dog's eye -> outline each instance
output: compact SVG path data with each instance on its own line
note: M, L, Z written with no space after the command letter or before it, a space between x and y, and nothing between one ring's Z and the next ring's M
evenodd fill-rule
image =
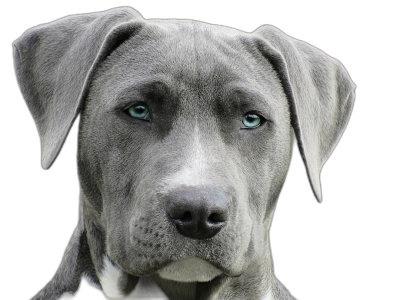
M242 122L243 126L240 128L250 129L255 128L260 126L262 122L262 117L254 113L248 113L243 117Z
M127 109L128 114L132 117L134 118L146 120L149 120L149 110L147 107L147 106L140 104L142 105L139 105L133 106Z

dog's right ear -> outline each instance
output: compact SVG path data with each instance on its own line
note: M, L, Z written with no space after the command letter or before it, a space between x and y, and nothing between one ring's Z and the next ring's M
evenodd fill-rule
M138 12L128 7L124 7L96 13L69 16L50 23L37 26L28 30L18 39L13 43L15 72L22 94L35 121L41 142L41 162L44 169L49 169L57 156L75 119L79 113L83 100L86 96L91 79L97 66L114 50L123 42L142 28L144 19Z
M334 150L346 128L349 121L355 100L355 85L347 71L342 64L319 49L305 42L292 38L273 26L264 25L255 30L253 38L258 49L271 64L278 76L288 100L291 114L291 121L302 158L306 168L309 180L315 196L320 203L322 200L322 195L320 175L323 166Z

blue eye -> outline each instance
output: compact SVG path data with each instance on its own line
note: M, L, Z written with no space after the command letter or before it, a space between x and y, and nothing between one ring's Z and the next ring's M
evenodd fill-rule
M248 113L243 117L242 122L244 126L241 128L254 128L258 127L261 123L261 118L259 115L252 113Z
M130 116L135 118L140 119L148 120L149 111L146 105L138 105L137 106L133 106L131 107L127 110Z

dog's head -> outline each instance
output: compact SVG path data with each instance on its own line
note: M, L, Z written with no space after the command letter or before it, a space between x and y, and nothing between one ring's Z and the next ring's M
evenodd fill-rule
M269 230L275 205L286 176L290 161L294 131L315 196L322 201L319 174L346 127L354 101L354 84L341 64L316 48L288 36L271 26L263 26L252 33L246 33L230 28L186 20L145 20L133 9L121 8L100 13L68 17L30 30L15 42L15 64L21 89L37 125L42 144L42 165L46 170L53 163L77 115L81 113L78 159L85 222L93 223L104 236L106 251L111 260L130 274L142 276L158 272L163 277L180 281L207 281L222 273L232 276L241 275L249 264L263 257L269 246Z

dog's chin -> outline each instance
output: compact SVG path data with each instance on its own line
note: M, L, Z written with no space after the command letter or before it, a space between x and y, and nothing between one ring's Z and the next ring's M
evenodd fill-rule
M176 261L175 261L165 266L159 270L157 272L160 277L164 279L171 280L179 282L208 282L219 276L223 274L223 272L205 260L197 257L190 257Z

